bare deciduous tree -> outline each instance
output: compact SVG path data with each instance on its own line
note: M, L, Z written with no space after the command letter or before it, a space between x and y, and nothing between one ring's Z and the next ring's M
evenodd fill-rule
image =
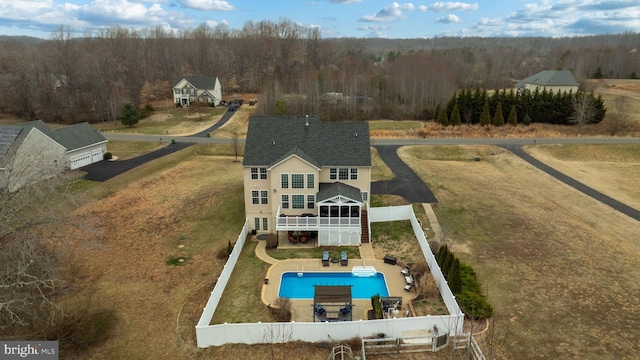
M625 129L628 124L631 112L631 104L629 98L625 97L620 97L615 99L612 105L612 113L608 120L610 135L614 136L618 132Z
M63 172L49 177L45 181L27 182L18 190L10 192L8 187L0 188L0 268L0 333L27 326L37 327L47 321L53 321L55 315L61 311L53 297L68 284L62 275L66 266L72 264L63 260L70 259L70 254L91 241L92 228L87 228L88 222L70 215L73 208L77 203L77 197L70 189L76 177L75 173Z
M233 132L231 139L231 144L234 154L235 158L234 162L237 162L240 149L239 139L238 136L237 132Z
M595 109L593 101L593 97L588 94L584 92L577 92L573 100L573 107L574 113L572 117L571 116L571 121L578 125L578 134L581 134L582 129L584 125L588 123L594 118L595 114Z

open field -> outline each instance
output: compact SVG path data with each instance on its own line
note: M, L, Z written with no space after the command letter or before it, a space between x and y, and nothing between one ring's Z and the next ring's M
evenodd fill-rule
M494 307L503 346L492 350L513 359L540 358L623 359L635 357L640 348L637 319L640 315L640 285L637 281L640 273L636 265L640 259L640 245L637 240L638 222L616 212L543 174L503 149L486 146L468 147L423 147L402 147L400 155L433 189L440 202L435 209L447 241L457 255L474 267ZM622 173L630 164L626 161L610 165ZM482 158L478 163L467 160L470 156ZM634 195L639 198L637 179ZM635 165L640 162L635 156ZM612 154L621 152L613 149Z
M507 345L497 349L509 358L531 358L541 356L555 358L629 358L638 348L635 318L640 315L637 262L640 258L640 244L636 243L637 223L572 190L534 169L502 149L487 146L467 147L423 147L401 148L400 154L433 189L440 202L436 209L448 243L464 261L474 266L496 309L499 329ZM94 283L93 291L100 302L115 311L117 322L114 332L105 343L76 358L116 359L125 358L188 358L218 359L243 357L271 359L271 351L284 351L287 357L325 359L329 350L310 345L260 346L249 347L233 345L203 350L196 349L193 329L224 262L215 253L225 249L229 240L234 241L243 221L240 163L234 163L227 146L209 146L197 145L124 174L105 183L86 185L96 199L78 211L94 214L102 223L102 244L83 266L86 280ZM237 293L223 308L234 310L238 299L259 299L260 282L265 268L252 254L255 243L249 242L244 250L246 263ZM597 152L611 162L610 168L620 173L632 163L638 164L637 155L627 155L627 150L603 148ZM249 318L269 319L263 306L253 306L252 312L231 314L236 321ZM551 151L546 156L557 161L576 160L583 150L579 148L564 154ZM388 240L393 252L399 249L390 237L376 245L376 255L385 255ZM188 259L185 266L166 265L171 256L183 256ZM404 203L401 198L383 197L378 200L386 204ZM425 358L422 354L403 359ZM411 246L402 254L411 255ZM142 348L132 345L140 343L148 345Z
M475 268L496 310L498 340L503 344L492 349L510 359L546 358L633 359L640 348L637 320L640 315L639 224L550 178L504 150L488 146L448 147L403 147L399 154L432 188L440 202L435 208L447 240L457 255ZM89 256L84 256L78 269L79 282L94 284L78 297L90 291L100 306L115 313L116 325L108 340L84 353L74 355L75 359L144 359L199 358L203 359L284 358L325 359L330 350L309 344L297 344L253 346L233 345L203 350L195 348L194 326L225 261L215 254L226 249L229 240L235 241L243 222L241 164L234 161L230 145L196 145L101 183L83 182L80 187L93 197L78 213L94 215L100 222L101 241ZM640 164L637 145L614 146L530 147L526 150L559 170L631 206L640 207ZM248 280L225 307L234 309L234 300L254 297L242 290L258 291L264 265L251 257L253 242L243 250L249 256L247 266ZM108 150L123 159L151 151L161 145L110 141ZM244 104L229 124L215 132L214 137L246 132L249 109ZM391 174L374 155L373 181L391 178ZM181 126L182 121L174 126L161 121L157 131L195 132L197 127ZM397 242L381 240L375 255L397 250ZM256 306L253 313L233 315L239 318L253 315L257 319L265 315L264 309ZM548 132L557 136L576 135L563 127ZM188 259L183 266L168 265L167 260L177 257ZM402 360L427 358L422 354L403 356ZM385 198L385 203L402 203L402 199ZM400 250L409 257L413 250L409 246ZM16 123L15 119L4 117L0 123ZM212 117L203 128L216 122ZM399 358L378 356L369 359Z

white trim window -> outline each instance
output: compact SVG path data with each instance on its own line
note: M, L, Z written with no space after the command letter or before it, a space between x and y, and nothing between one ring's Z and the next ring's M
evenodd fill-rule
M358 168L351 168L350 171L350 180L358 180Z
M282 194L281 197L281 205L282 209L289 209L290 204L289 201L289 195L285 194Z
M308 175L307 173L307 188L311 189L315 188L315 177L313 173L309 173Z
M362 198L363 201L366 202L368 201L368 192L364 191L366 192L361 192Z
M315 195L311 194L310 194L308 195L307 196L307 209L314 209L315 207Z
M330 180L337 180L337 169L335 168L330 168Z
M291 174L291 187L295 189L300 189L304 188L304 174Z
M252 203L254 205L260 205L258 204L267 205L268 203L268 191L266 190L253 190L251 191Z
M348 180L349 178L348 173L349 175L349 169L347 168L339 168L339 177L338 175L339 180Z
M305 207L305 196L303 195L292 195L292 208L295 209L304 209Z
M256 218L258 217L254 218L254 226L255 230L260 230L260 218Z
M265 168L261 168L253 167L250 169L251 175L251 179L255 180L259 179L266 180L267 178L267 169Z
M262 230L267 231L268 231L268 219L269 218L266 217L262 218L263 225Z
M288 189L289 187L289 175L286 173L282 173L281 176L281 188L284 189Z

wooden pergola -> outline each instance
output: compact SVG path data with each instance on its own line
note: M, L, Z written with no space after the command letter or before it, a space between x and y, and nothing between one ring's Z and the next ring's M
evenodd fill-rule
M313 315L314 323L318 318L318 321L352 321L352 291L351 286L325 286L315 285L313 311Z

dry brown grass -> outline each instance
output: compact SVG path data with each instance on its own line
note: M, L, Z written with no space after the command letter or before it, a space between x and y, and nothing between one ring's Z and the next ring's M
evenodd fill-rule
M637 242L638 222L627 217L560 183L507 152L489 146L467 147L476 152L496 155L484 157L480 162L460 161L433 154L447 150L424 146L401 148L400 155L433 189L440 202L436 210L447 241L451 244L461 244L456 255L474 267L498 314L502 314L503 326L509 330L507 357L517 359L538 357L553 358L633 358L640 349L640 330L636 327L640 311L637 300L640 296L640 271L636 265L640 259L640 247ZM620 162L619 167L624 170L629 164Z

